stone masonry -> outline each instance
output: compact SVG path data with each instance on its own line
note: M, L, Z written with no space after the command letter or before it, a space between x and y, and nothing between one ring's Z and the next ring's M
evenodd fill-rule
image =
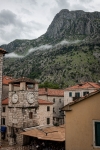
M23 129L33 127L38 125L37 113L38 103L38 84L26 78L21 78L18 80L16 80L10 83L9 86L9 101L8 108L9 106L8 115L9 113L8 118L8 135L9 145L14 145L16 142L19 145L23 145L24 140L22 135L19 133L24 131L23 130ZM15 91L14 89L14 85L16 85L20 88ZM13 100L13 95L17 95L17 101L15 96L15 103ZM33 86L33 88L28 88L28 84L34 85ZM34 97L31 97L31 93L32 95L33 93ZM27 95L30 95L28 99L28 97Z

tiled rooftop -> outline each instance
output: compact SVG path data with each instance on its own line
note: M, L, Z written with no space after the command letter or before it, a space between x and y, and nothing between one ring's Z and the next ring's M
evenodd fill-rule
M4 85L8 85L9 83L9 82L13 81L13 78L8 76L3 76L3 83Z
M41 105L52 105L54 103L51 102L46 100L38 99L38 103ZM2 101L2 105L8 105L8 98L7 98L3 100Z
M3 100L2 101L2 105L8 105L8 98L7 98Z
M58 89L54 89L44 88L40 88L39 91L39 95L43 95L54 96L59 96L63 97L64 95L64 90Z
M81 89L94 88L99 89L100 88L100 84L99 83L89 82L83 82L85 83L81 83L71 87L66 88L65 90L70 90Z
M53 103L49 101L40 99L38 101L40 105L52 105Z
M11 83L15 83L16 84L20 82L35 83L36 83L38 82L29 78L23 77L20 78L16 79L10 82Z

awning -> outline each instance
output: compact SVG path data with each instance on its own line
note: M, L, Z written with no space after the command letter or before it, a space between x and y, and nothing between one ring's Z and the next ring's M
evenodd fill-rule
M41 128L37 128L24 132L20 133L23 135L34 137L39 138L37 139L45 140L58 141L62 141L60 142L65 141L65 127L64 126L60 126L58 127L54 126L52 127Z

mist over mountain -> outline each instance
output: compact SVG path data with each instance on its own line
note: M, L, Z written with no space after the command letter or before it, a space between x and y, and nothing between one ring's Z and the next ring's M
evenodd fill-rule
M100 78L100 12L85 12L80 10L78 11L71 11L64 9L59 12L54 18L52 22L48 28L46 33L38 38L33 40L16 40L6 45L2 45L0 46L9 52L9 54L5 56L4 61L4 66L3 71L4 75L9 75L15 77L26 76L32 78L37 78L41 80L41 83L44 83L46 81L58 84L60 88L75 84L76 83L84 81L92 81L97 82Z

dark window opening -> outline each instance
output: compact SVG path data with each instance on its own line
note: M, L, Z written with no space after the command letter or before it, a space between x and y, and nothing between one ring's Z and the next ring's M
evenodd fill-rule
M88 94L90 93L87 91L85 92L83 92L83 96L87 95Z
M53 102L55 103L55 98L53 98Z
M4 125L5 125L5 118L2 118L1 120L1 124Z
M100 122L95 122L95 146L100 146Z
M2 108L2 112L5 112L5 109L7 108L3 107Z
M79 98L80 97L80 93L78 91L76 94L75 92L75 97Z
M50 124L50 118L47 118L47 124Z
M33 112L29 112L29 119L33 119Z
M47 111L50 111L50 106L47 106Z
M69 92L69 97L72 97L72 92Z
M59 99L60 104L61 103L61 99Z

